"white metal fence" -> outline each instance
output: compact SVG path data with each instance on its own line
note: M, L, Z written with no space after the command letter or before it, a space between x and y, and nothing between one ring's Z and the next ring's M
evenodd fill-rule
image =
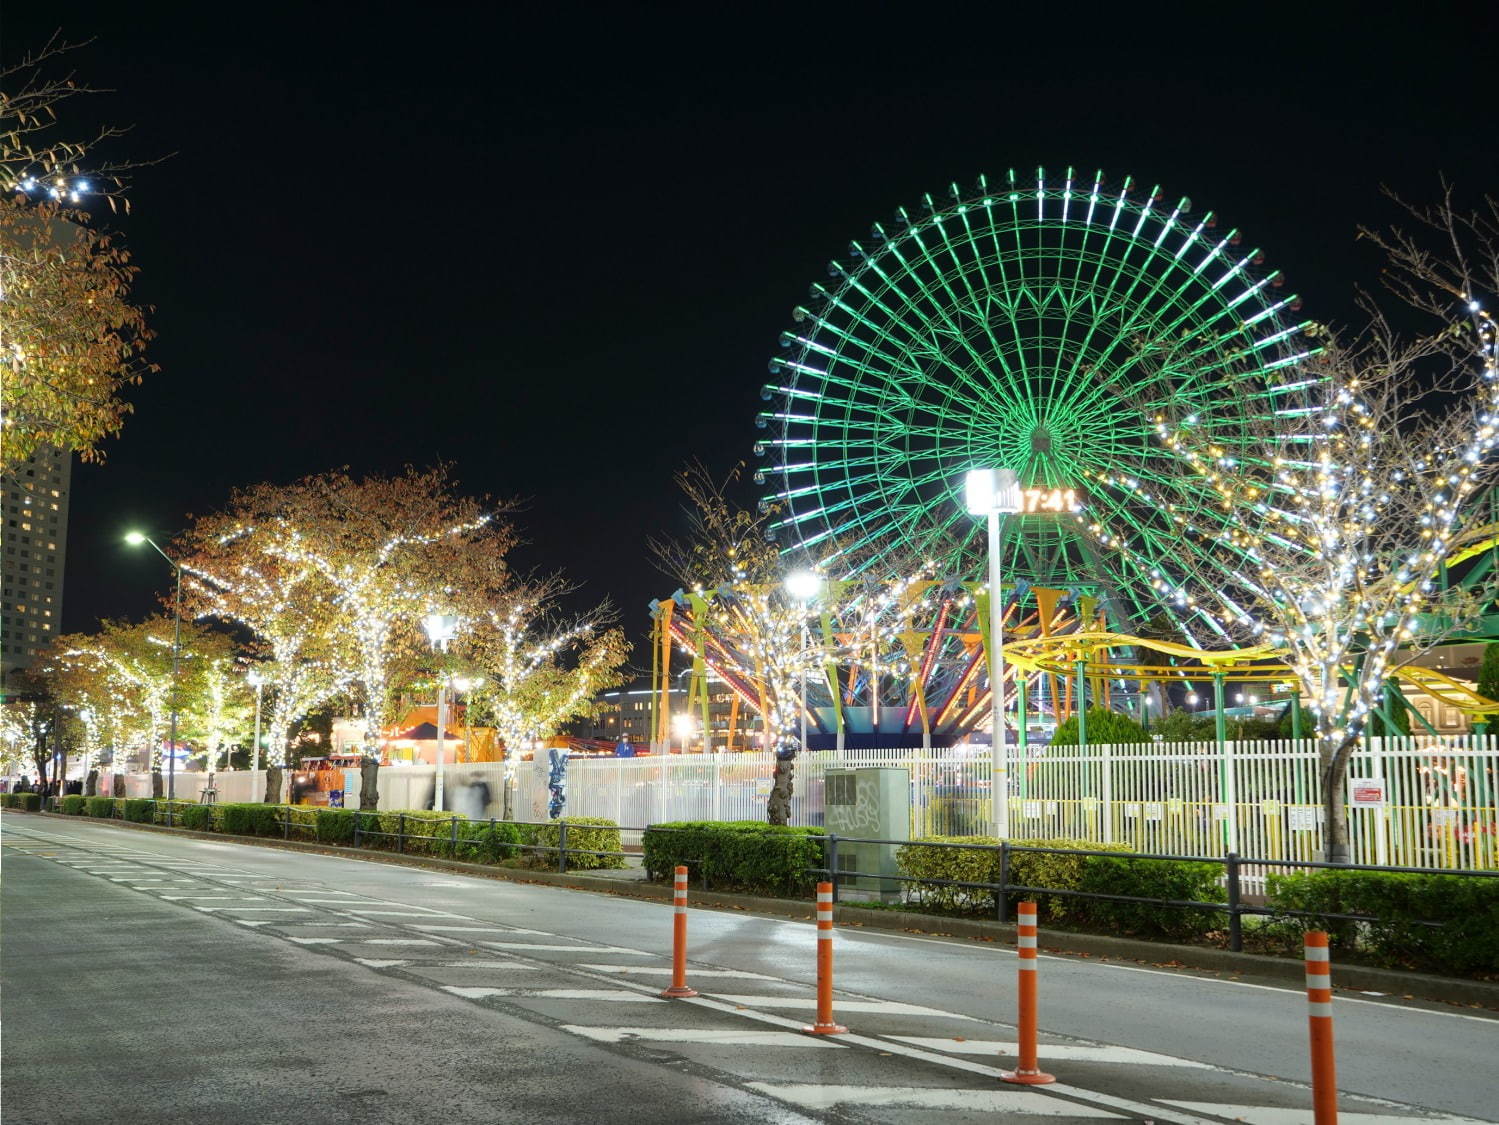
M1220 750L1211 743L1032 747L1025 762L1012 762L1011 837L1129 843L1141 851L1217 857L1230 851L1257 859L1311 860L1322 846L1321 788L1314 743L1234 742ZM1350 832L1354 863L1441 868L1499 868L1499 739L1494 736L1424 737L1370 740L1353 758L1350 768ZM763 820L775 760L768 751L726 755L677 755L573 760L568 768L566 814L602 817L633 827L678 820ZM988 835L992 812L988 748L966 749L856 749L803 754L797 759L791 823L805 825L823 822L823 776L829 767L898 766L910 770L912 837ZM504 764L463 764L445 769L445 806L478 819L506 815ZM433 767L384 767L379 774L381 809L430 808L434 785ZM516 763L509 812L513 820L548 819L546 763ZM255 800L252 775L239 771L217 774L218 801ZM177 797L196 801L207 779L200 773L177 774ZM128 796L150 796L149 774L126 775Z

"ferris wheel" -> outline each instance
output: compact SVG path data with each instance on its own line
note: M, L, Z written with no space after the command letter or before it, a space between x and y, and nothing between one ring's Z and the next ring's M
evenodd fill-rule
M1228 456L1254 457L1256 422L1300 416L1307 379L1297 365L1308 356L1297 299L1238 232L1128 179L1113 185L1069 171L1060 178L981 180L872 228L795 309L762 395L771 405L760 414L763 504L776 506L775 532L785 546L839 576L895 577L921 558L971 578L982 573L985 527L962 509L961 480L971 467L1015 469L1023 491L1023 513L1007 520L1003 546L1006 574L1033 584L1097 589L1131 618L1153 612L1159 566L1179 574L1206 536L1186 541L1168 513L1182 478L1165 470L1151 407L1188 420ZM1126 536L1132 550L1114 555L1099 547Z

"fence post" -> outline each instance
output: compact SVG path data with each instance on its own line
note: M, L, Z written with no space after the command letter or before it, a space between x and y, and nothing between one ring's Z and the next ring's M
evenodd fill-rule
M1231 741L1226 741L1222 748L1224 776L1224 799L1228 806L1229 817L1226 823L1226 851L1238 853L1239 849L1238 820L1238 800L1235 747L1238 743Z
M289 840L289 833L291 821L291 806L283 806L284 819L283 820L283 836L284 840Z
M1103 817L1102 832L1102 843L1114 843L1113 820L1113 784L1112 769L1113 763L1112 744L1106 744L1101 748L1100 765L1101 776L1100 797Z
M450 821L450 848L449 859L456 858L456 848L458 840L458 818L455 814Z
M353 813L354 818L353 837L353 846L357 849L360 845L362 810L356 809Z
M404 813L398 814L398 831L397 835L398 845L398 854L404 854L404 841L405 837L404 822L405 818Z
M676 865L674 869L673 969L672 985L660 994L664 998L681 998L697 996L698 992L686 985L686 970L688 867L684 865Z
M565 873L567 869L567 824L566 820L559 820L559 849L558 853L559 873Z
M1315 1125L1336 1125L1338 1117L1335 1063L1331 1007L1331 983L1328 933L1320 931L1307 931L1304 938L1306 984Z
M996 921L1002 924L1007 922L1008 913L1007 900L1007 890L1009 878L1009 871L1010 853L1008 841L1001 841L999 848L999 865L998 888L996 894Z
M838 873L839 865L838 836L834 833L828 833L825 837L826 844L825 851L825 861L829 869L832 891L832 902L838 902L840 885Z
M1015 1070L1002 1073L1000 1081L1024 1085L1040 1085L1055 1082L1056 1078L1039 1070L1037 1055L1037 905L1033 900L1019 903L1017 933L1019 1018L1017 1027L1019 1061Z
M1229 949L1234 952L1242 952L1242 920L1240 912L1241 900L1240 867L1240 857L1231 851L1225 858L1226 872L1226 883L1228 907Z
M846 1033L848 1029L834 1022L832 1010L833 944L833 883L819 881L816 894L817 936L817 1015L815 1025L802 1028L805 1033L823 1035Z

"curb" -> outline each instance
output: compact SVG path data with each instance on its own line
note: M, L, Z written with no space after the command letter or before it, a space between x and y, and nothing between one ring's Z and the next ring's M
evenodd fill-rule
M541 869L509 868L424 856L409 856L351 847L269 837L228 836L159 825L40 812L32 814L62 821L100 824L209 840L224 841L470 875L521 884L543 885L664 903L671 903L674 889L668 885ZM1304 972L1303 960L1193 946L1043 929L1040 938L1046 952L1135 961L1163 969L1207 971L1302 983ZM1337 967L1337 988L1499 1010L1499 982L1487 982L1341 963ZM834 909L834 923L861 929L1014 944L1015 925L975 919L950 919L910 912L874 910L838 905ZM814 918L814 903L694 889L691 906L806 921Z

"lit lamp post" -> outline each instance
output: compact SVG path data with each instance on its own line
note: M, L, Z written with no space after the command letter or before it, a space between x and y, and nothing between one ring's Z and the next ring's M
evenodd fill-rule
M965 479L965 500L968 514L987 517L988 581L990 608L989 638L992 649L990 664L992 733L991 739L992 773L991 790L993 835L1001 840L1009 837L1009 805L1008 750L1003 721L1003 599L1001 586L1000 517L1021 511L1019 482L1014 470L1002 469L971 469Z
M255 689L255 711L254 738L252 748L252 797L257 793L262 793L260 776L262 693L265 680L261 673L252 669L247 674L247 680Z
M673 716L672 725L681 742L683 755L690 752L690 740L695 728L693 717L689 713L683 712Z
M437 725L435 787L433 810L441 812L444 807L444 731L446 720L445 712L447 675L445 667L440 673L437 702ZM457 632L458 619L455 615L434 613L424 617L423 624L435 652L446 654L448 643Z
M801 618L800 691L800 743L802 752L807 752L807 660L810 647L809 627L807 620L807 606L821 591L824 582L821 576L812 571L795 571L787 576L784 583L787 593L802 604Z
M181 565L169 556L149 537L138 531L130 531L124 538L129 545L137 546L143 543L148 544L173 567L175 576L174 603L174 632L172 652L172 707L170 717L170 731L168 769L168 800L175 800L175 765L179 703L178 690L181 612L180 600L181 584Z

